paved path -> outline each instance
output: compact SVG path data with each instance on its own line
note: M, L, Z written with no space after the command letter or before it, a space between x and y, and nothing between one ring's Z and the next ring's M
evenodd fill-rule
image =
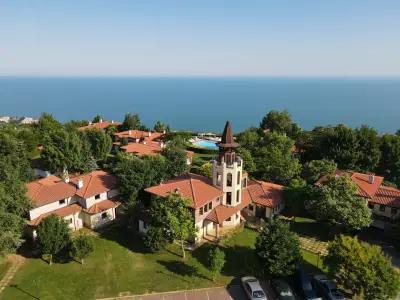
M11 266L7 271L4 276L0 281L0 295L5 288L6 288L13 278L15 274L24 262L25 258L19 255L10 255L8 259L11 263Z
M164 300L245 300L247 299L240 285L232 285L227 288L225 287L209 288L193 290L172 292L152 294L145 295L127 296L111 298L97 299L100 300Z

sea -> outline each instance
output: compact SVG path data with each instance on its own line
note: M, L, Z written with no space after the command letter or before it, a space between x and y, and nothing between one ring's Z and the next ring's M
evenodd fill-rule
M143 123L151 128L157 119L169 124L174 130L185 130L221 132L226 120L231 120L235 133L251 126L257 126L267 111L287 109L295 122L307 130L320 125L333 125L341 123L354 127L366 124L375 128L381 133L394 132L400 128L400 78L319 78L257 77L0 77L0 115L23 116L37 117L43 112L47 112L63 122L73 119L85 119L90 120L98 113L106 119L121 121L127 112L138 113Z

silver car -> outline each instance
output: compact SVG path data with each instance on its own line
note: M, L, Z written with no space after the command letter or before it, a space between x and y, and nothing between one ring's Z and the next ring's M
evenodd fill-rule
M247 295L250 300L268 300L268 299L260 284L260 283L255 277L251 276L245 276L247 277L242 277L241 280L243 287Z

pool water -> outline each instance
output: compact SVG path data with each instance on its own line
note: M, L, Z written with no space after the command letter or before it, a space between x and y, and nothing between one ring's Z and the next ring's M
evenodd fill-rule
M198 147L205 148L213 150L217 150L219 149L217 145L216 146L216 142L208 140L200 140L195 142L192 144Z

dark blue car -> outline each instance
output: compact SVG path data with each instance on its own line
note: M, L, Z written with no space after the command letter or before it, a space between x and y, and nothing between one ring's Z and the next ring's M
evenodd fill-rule
M312 281L309 275L302 269L297 269L294 276L294 283L297 292L300 297L306 300L322 300L322 298L318 297L318 296L317 292L312 283Z

